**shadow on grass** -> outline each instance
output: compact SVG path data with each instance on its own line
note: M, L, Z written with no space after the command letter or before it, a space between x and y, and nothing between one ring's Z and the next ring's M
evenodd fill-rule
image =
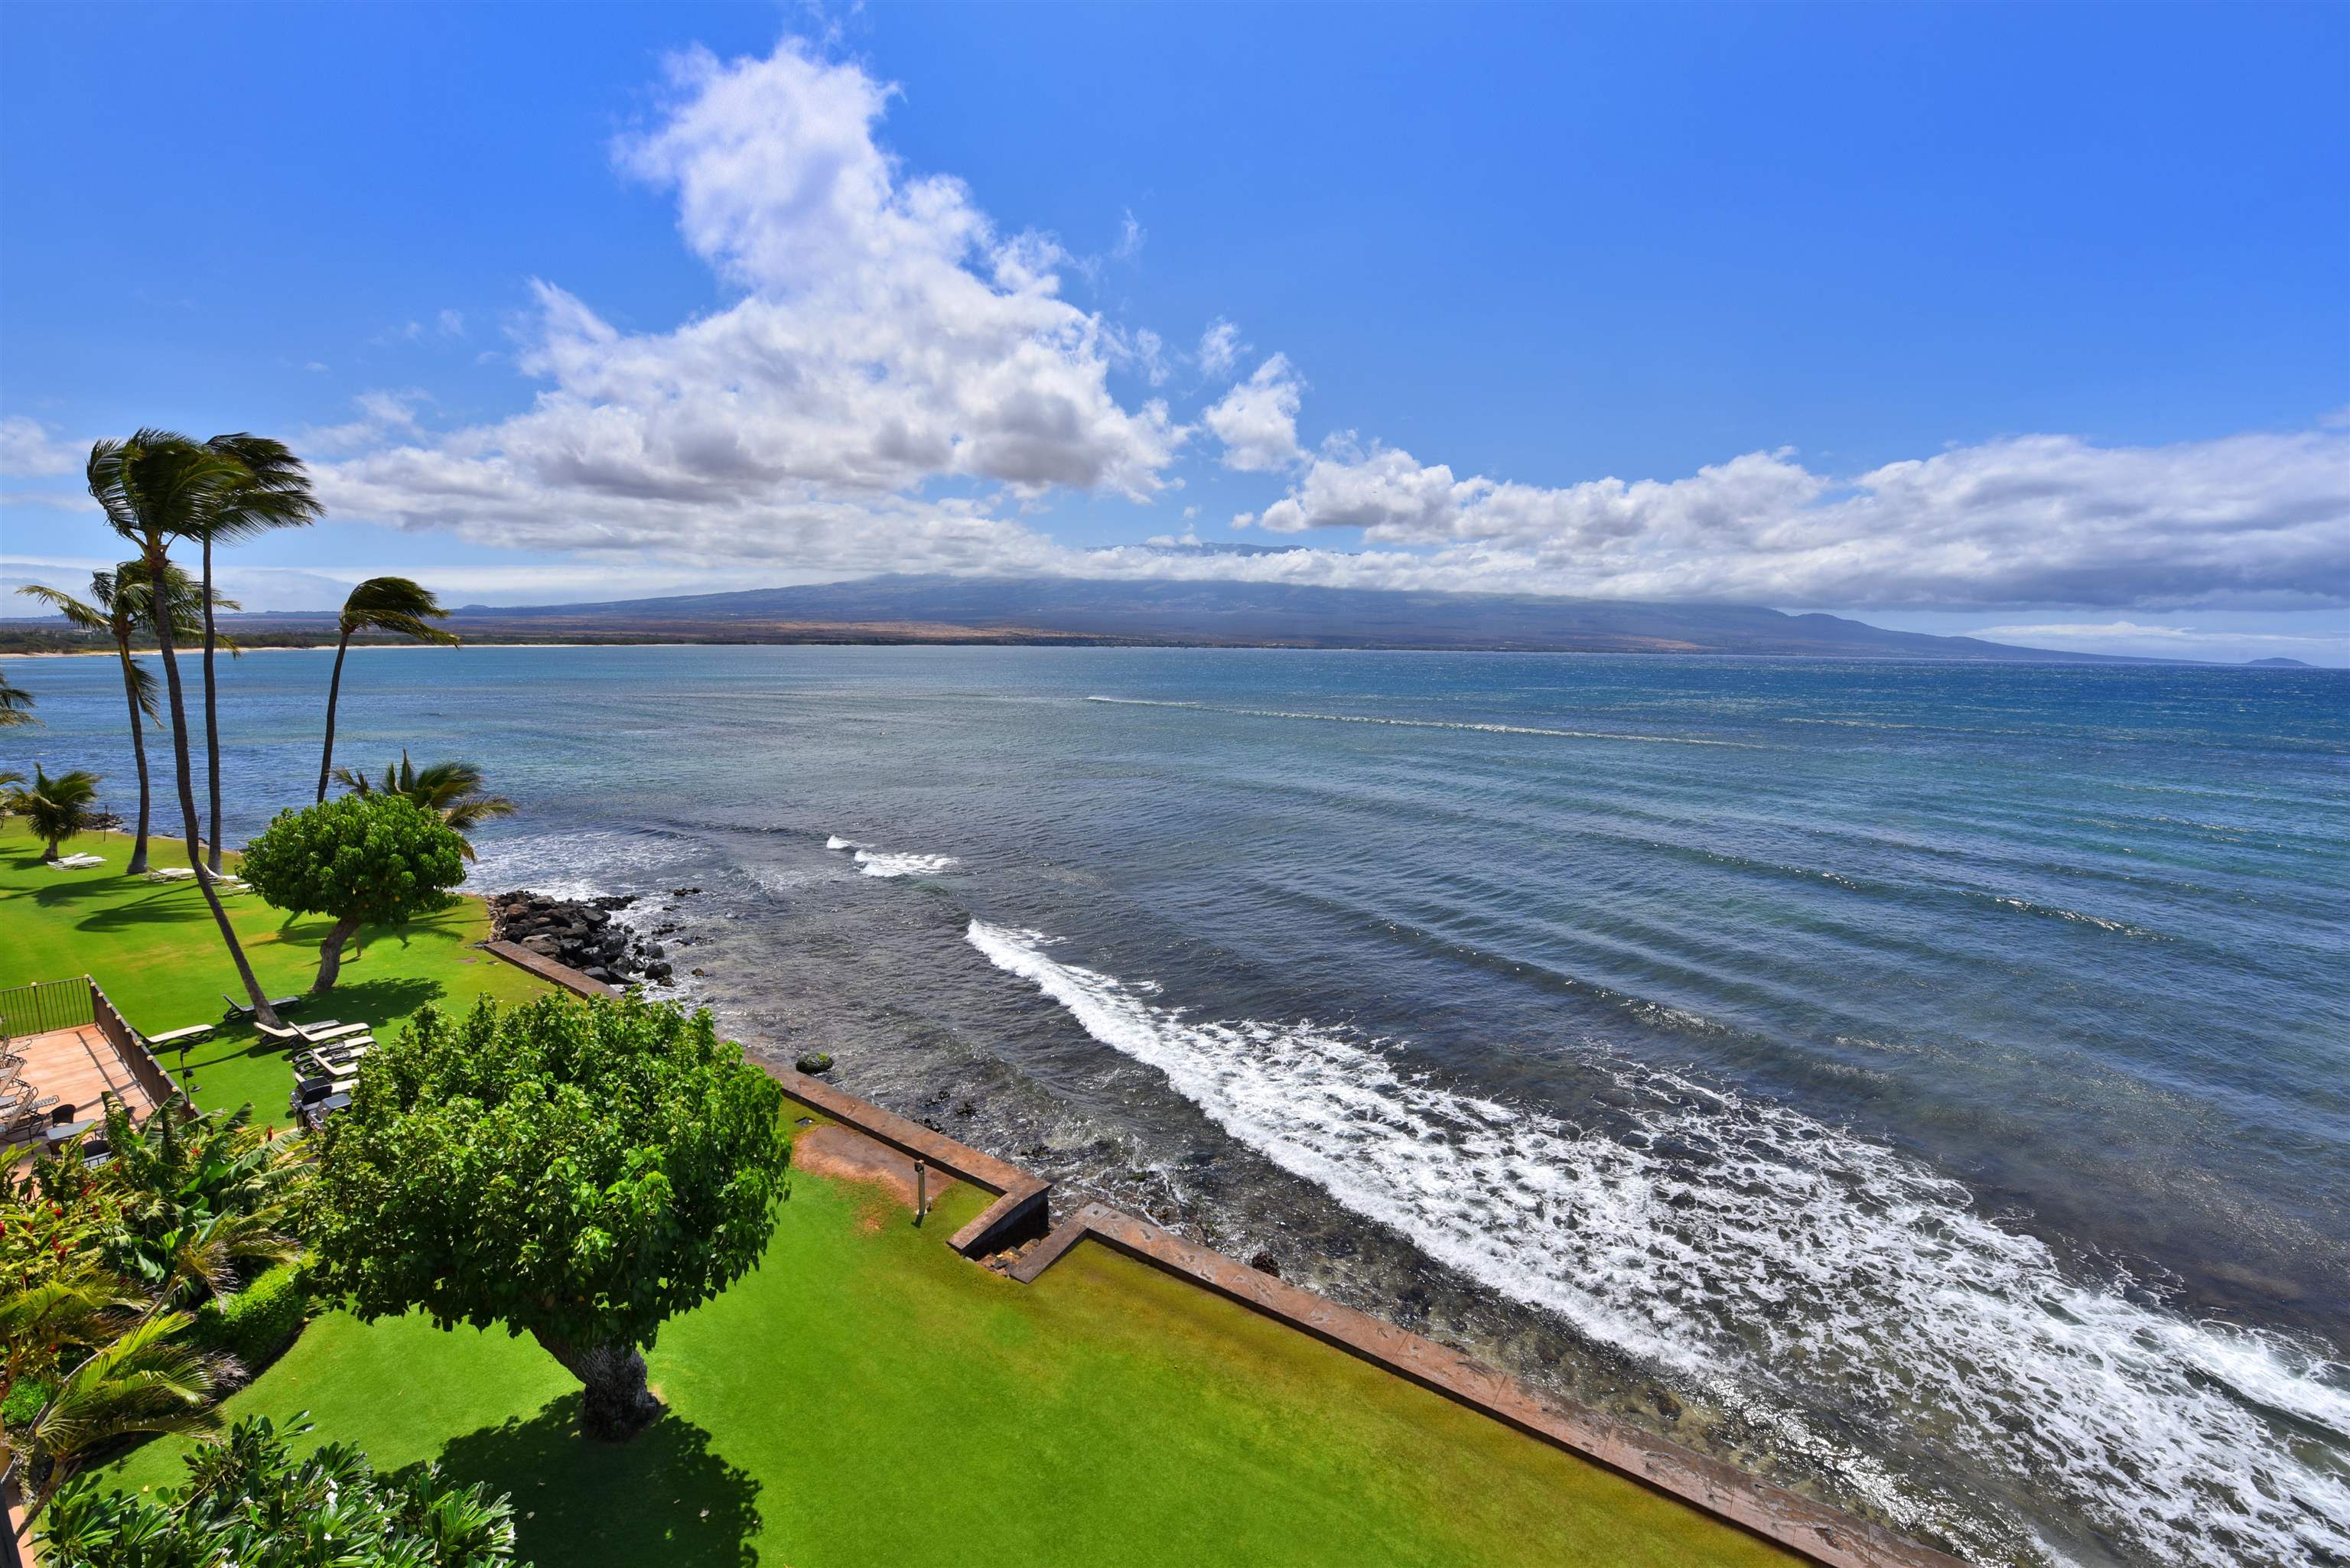
M446 988L442 981L432 978L390 976L339 982L325 993L309 995L310 1012L321 1015L330 1013L348 1021L365 1021L375 1024L407 1015L444 995Z
M712 1451L708 1432L671 1412L631 1442L620 1446L591 1441L578 1434L579 1397L574 1393L551 1400L529 1419L515 1418L451 1439L439 1457L447 1478L461 1484L478 1481L512 1498L518 1529L517 1557L546 1564L675 1564L691 1568L750 1568L759 1561L754 1540L763 1524L755 1504L761 1483Z
M182 921L209 918L200 893L192 884L154 884L134 898L95 910L78 922L80 929L94 930L163 921ZM125 879L120 876L94 877L53 882L31 891L35 903L45 908L76 903L97 898L120 898Z

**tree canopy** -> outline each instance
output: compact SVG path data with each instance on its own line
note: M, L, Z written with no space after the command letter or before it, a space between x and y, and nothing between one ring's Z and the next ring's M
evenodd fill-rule
M643 1356L665 1319L705 1302L752 1268L764 1251L789 1156L779 1085L716 1035L709 1014L629 998L582 1002L549 997L503 1011L486 998L460 1022L427 1007L396 1042L367 1057L352 1105L328 1125L314 1211L315 1284L369 1320L421 1308L441 1326L503 1324L530 1334L588 1386L583 1424L597 1437L627 1438L658 1413L644 1385Z
M436 816L400 795L351 795L298 810L283 811L245 849L242 875L270 905L296 912L326 914L336 921L324 945L314 991L323 991L334 984L344 943L362 925L395 924L446 906L464 874L463 840Z

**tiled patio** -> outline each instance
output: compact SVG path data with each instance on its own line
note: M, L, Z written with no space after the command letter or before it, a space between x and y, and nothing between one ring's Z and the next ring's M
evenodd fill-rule
M74 1106L73 1121L98 1116L101 1096L109 1092L120 1097L136 1119L143 1120L153 1106L153 1100L134 1077L130 1067L96 1023L12 1039L6 1052L25 1057L21 1078L42 1097L56 1096L60 1107Z

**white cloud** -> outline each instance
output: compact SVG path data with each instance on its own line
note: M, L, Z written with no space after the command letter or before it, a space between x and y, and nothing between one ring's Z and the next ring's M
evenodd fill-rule
M1284 355L1273 354L1247 380L1236 386L1201 416L1205 423L1225 447L1222 461L1227 468L1245 472L1271 472L1288 468L1304 457L1296 439L1296 421L1303 387Z
M45 478L80 473L85 466L90 443L85 441L58 440L46 425L27 416L13 415L0 419L0 475L15 478Z
M419 408L433 400L422 389L372 389L352 399L360 417L351 421L326 427L306 427L300 433L298 444L303 451L336 454L375 446L388 440L422 438L423 431L415 413Z
M440 334L448 337L463 338L467 336L464 319L461 313L453 309L443 309L438 314L437 324Z
M1124 213L1118 235L1111 253L1114 258L1120 260L1132 260L1139 255L1147 241L1148 232L1139 222L1130 209Z
M531 410L502 422L378 451L321 472L321 489L337 514L456 531L483 541L570 548L640 548L764 560L807 558L866 566L974 564L1033 549L1035 537L990 515L998 491L1024 499L1057 486L1149 498L1189 434L1157 400L1129 410L1107 389L1113 360L1131 356L1149 376L1156 340L1129 342L1058 296L1061 248L1035 233L1001 234L959 180L910 172L874 139L893 88L788 40L768 57L723 61L697 49L671 62L672 99L655 125L615 146L623 170L677 192L681 235L743 296L733 305L664 333L625 333L554 283L534 283L537 311L519 363L548 384Z
M1394 449L1327 448L1259 523L1274 532L1357 527L1368 544L1437 548L1420 560L1479 577L1513 576L1537 590L1627 597L1889 607L1908 605L2291 606L2350 603L2350 432L2320 429L2152 447L2100 447L2069 435L2009 438L1890 464L1849 478L1810 471L1789 451L1748 453L1678 480L1627 482L1610 478L1553 489L1454 474Z
M1203 333L1196 356L1203 374L1210 379L1219 379L1231 372L1246 346L1241 342L1237 327L1229 320L1219 317Z

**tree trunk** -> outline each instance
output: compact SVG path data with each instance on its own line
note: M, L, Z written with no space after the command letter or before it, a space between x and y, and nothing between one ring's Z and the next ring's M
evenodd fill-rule
M212 540L206 533L202 545L202 586L203 638L202 667L205 712L209 816L208 866L215 874L222 869L222 808L214 671L215 635L213 599Z
M200 825L193 790L183 693L175 659L168 608L153 617L169 698L177 785L182 814L190 867L197 869L196 880L249 997L256 1021L274 1028L283 1025L254 973L215 888L201 868ZM147 560L156 605L168 607L167 557L160 545L151 551Z
M130 714L130 726L139 782L139 813L133 850L126 872L130 875L142 875L149 867L149 841L151 795L149 762L144 750L142 723L129 644L125 639L119 644Z
M330 990L338 978L343 949L360 924L359 918L347 916L335 921L322 947L317 972L311 990L314 995Z
M622 1342L576 1347L534 1330L534 1335L549 1354L583 1384L582 1428L588 1437L600 1441L625 1442L635 1437L660 1415L661 1406L647 1386L644 1357L635 1346Z
M330 776L334 744L336 714L340 676L348 644L349 631L345 629L341 635L331 678L327 711L321 767L317 784L317 801L323 803Z

